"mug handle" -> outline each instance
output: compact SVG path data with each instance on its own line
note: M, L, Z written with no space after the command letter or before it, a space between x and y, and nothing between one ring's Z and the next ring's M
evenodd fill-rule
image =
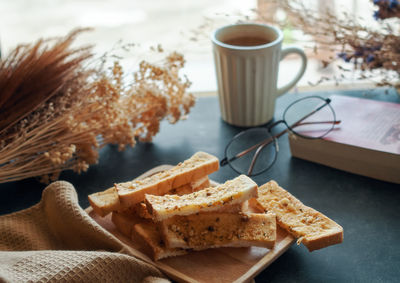
M287 47L281 50L281 58L280 60L284 59L287 55L294 53L299 55L301 57L302 63L300 70L299 70L294 78L289 82L285 85L277 89L277 96L279 96L285 93L291 89L300 79L303 75L305 71L307 64L307 58L303 50L297 47Z

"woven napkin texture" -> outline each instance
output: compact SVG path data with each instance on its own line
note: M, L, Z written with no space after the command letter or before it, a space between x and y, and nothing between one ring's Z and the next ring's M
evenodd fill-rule
M32 207L12 214L0 216L0 282L118 282L168 282L158 269L130 255L128 251L120 241L100 226L79 206L76 191L69 182L59 181L49 185L43 192L41 201Z

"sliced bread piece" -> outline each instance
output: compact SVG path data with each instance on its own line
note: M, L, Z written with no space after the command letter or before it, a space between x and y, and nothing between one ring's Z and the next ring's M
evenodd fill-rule
M193 192L198 191L205 188L210 187L210 182L208 176L208 175L196 180L195 180L192 182L173 189L166 193L169 194L174 194L181 195L188 194Z
M176 215L188 215L200 212L219 211L225 206L229 206L242 203L250 198L257 197L257 184L250 178L244 175L241 175L236 178L216 187L210 187L193 193L180 196L176 195L170 195L158 196L146 194L145 201L147 208L152 216L154 221L160 221Z
M271 211L275 213L277 217L277 223L295 237L298 238L298 244L302 243L311 251L323 248L332 245L343 242L343 228L338 224L326 216L312 208L305 205L291 194L282 188L274 181L270 181L259 188L259 195L258 200L266 211Z
M244 213L264 213L265 211L264 207L259 202L257 199L258 198L251 198L243 203L241 206L241 211Z
M112 218L111 218L113 223L116 227L118 231L122 233L124 235L130 238L131 236L134 225L140 223L145 222L145 220L137 215L132 209L130 209L125 211L119 212L116 211L112 212Z
M238 213L234 214L230 213L205 213L203 214L196 214L184 216L175 216L160 222L161 231L166 245L171 248L181 248L199 250L221 247L241 247L256 246L269 248L273 248L276 238L276 216L272 213L248 213L250 214Z
M144 202L139 202L141 203L136 204L133 206L137 215L142 218L147 219L152 219L152 215L148 212L146 205Z
M192 182L191 181L192 192L198 191L207 188L211 186L211 184L208 175L201 178L199 179Z
M208 176L206 176L196 181L179 187L168 192L168 194L173 194L182 195L186 194L191 193L194 191L197 191L209 186L210 184ZM152 217L150 213L148 211L145 203L144 202L140 202L140 203L134 205L135 210L137 215L145 219L151 219Z
M254 209L250 209L249 210L248 205L238 204L234 204L232 205L228 205L220 206L222 207L216 211L218 212L231 213L248 212L253 212L258 213L261 211L255 211ZM134 207L137 215L142 218L145 219L149 220L153 218L151 214L149 212L145 203L141 201L141 203L135 205ZM201 213L213 213L213 211L211 212L198 212ZM261 212L264 212L264 209L262 209Z
M91 194L88 197L89 202L95 213L102 217L106 216L108 214L113 211L118 210L121 208L121 204L119 200L118 193L115 187L113 187L104 191Z
M173 190L181 194L199 190L209 186L208 174L218 170L219 166L218 160L216 157L206 153L198 152L189 159L169 170L161 172L144 179L118 184L113 187L101 192L94 193L88 196L90 204L95 212L99 215L103 217L113 211L123 210L131 206L135 203L140 202L139 199L143 200L145 192L163 194ZM123 195L121 202L119 194ZM137 185L136 190L132 186Z
M140 180L135 180L124 183L115 184L120 201L125 206L131 206L144 200L145 194L162 195L173 189L202 178L218 170L219 168L219 162L217 157L204 152L197 152L190 158L170 169Z
M138 243L145 253L155 261L165 258L175 256L186 254L187 252L186 250L179 248L167 248L160 234L159 229L154 223L140 223L135 225L134 226L132 232L132 241Z

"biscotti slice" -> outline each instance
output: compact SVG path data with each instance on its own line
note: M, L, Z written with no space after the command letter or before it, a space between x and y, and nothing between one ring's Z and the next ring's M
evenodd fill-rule
M245 213L264 213L265 211L264 207L261 204L257 199L258 198L251 198L243 203L241 206L240 210Z
M249 209L249 208L248 204L244 205L245 204L234 204L232 205L228 205L220 206L222 207L216 211L219 212L231 213L246 212L256 212L254 213L264 212L264 209L255 211L254 209ZM151 214L148 212L146 204L143 202L140 203L135 205L134 207L137 215L142 218L148 220L153 218ZM206 213L214 213L212 212L203 212Z
M201 178L192 182L173 189L168 192L167 194L173 194L182 195L191 193L206 188L210 186L210 182L208 176L205 176Z
M164 195L169 191L180 186L187 184L204 177L218 170L219 168L219 162L217 157L204 152L197 152L190 158L170 169L140 180L134 180L129 182L117 184L115 186L118 192L120 201L123 206L131 206L144 200L145 194L160 195Z
M168 192L168 194L173 194L182 195L194 192L210 186L210 184L208 176L206 176L194 182L179 187ZM145 203L144 202L140 202L134 206L136 213L141 217L145 219L151 219L152 217L150 213L148 211Z
M123 210L129 207L139 199L143 197L146 190L146 183L148 192L156 193L158 187L160 193L165 190L177 190L180 194L189 193L209 186L208 174L218 170L219 166L218 160L215 156L202 152L198 152L189 159L169 170L161 172L144 179L118 184L111 188L104 191L95 193L88 196L90 204L95 212L99 215L103 217L113 211ZM138 184L142 184L138 191L130 187L131 183ZM147 184L152 181L158 180L158 184ZM120 200L119 194L123 195L123 201ZM127 186L132 189L126 189Z
M142 218L147 219L152 219L152 215L148 212L146 205L144 202L140 202L140 203L134 205L133 208L134 208L137 215Z
M199 250L221 247L241 247L256 246L269 248L273 248L276 238L276 216L272 213L248 213L250 214L238 213L234 214L230 213L206 213L204 214L196 214L184 216L175 216L160 222L161 231L167 247L174 248L181 248Z
M100 216L103 217L113 211L117 211L124 210L119 200L118 193L115 187L113 187L105 191L92 194L88 197L90 204L95 212ZM183 185L179 187L168 192L168 194L176 194L181 195L191 193L205 188L210 186L210 182L208 176L205 176L188 184ZM143 218L148 219L152 217L148 212L145 204L143 202L137 204L134 206L136 210L138 215Z
M112 212L112 218L111 218L114 225L116 226L117 230L126 236L130 238L132 233L132 230L135 224L141 223L145 221L145 220L137 215L133 210L130 209L125 211L119 212L116 211Z
M113 211L120 209L121 206L116 188L113 187L111 188L101 192L94 193L88 196L88 199L91 206L95 212L97 214L102 217L106 216L108 214Z
M199 179L192 182L191 181L192 192L194 192L210 187L211 185L208 175L201 178Z
M312 208L304 205L304 204L288 192L282 188L274 181L270 181L259 188L259 195L258 200L265 209L265 210L274 212L277 217L277 223L295 237L298 238L298 244L302 243L311 251L323 248L332 245L340 243L343 241L343 228L335 222L326 216Z
M216 211L220 210L225 206L229 206L242 203L250 198L257 197L257 184L250 178L244 175L241 175L236 178L216 187L210 187L193 193L180 196L174 195L155 196L146 194L145 201L147 208L152 216L154 221L160 221L176 215L187 215L202 212Z
M132 232L132 240L140 245L142 249L144 249L145 253L155 261L165 258L175 256L186 254L187 252L186 250L179 248L167 248L160 234L159 229L154 223L140 223L135 225L134 226Z

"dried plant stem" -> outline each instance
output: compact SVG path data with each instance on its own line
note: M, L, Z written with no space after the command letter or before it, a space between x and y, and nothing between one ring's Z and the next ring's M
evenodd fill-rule
M327 56L323 59L324 67L340 58L344 64L351 62L355 70L359 70L363 73L360 79L373 79L376 74L367 72L371 70L381 70L382 77L378 79L377 86L389 86L400 87L400 38L399 21L395 24L379 20L378 23L379 28L372 28L367 25L362 23L362 19L356 19L351 15L344 13L338 16L332 11L328 9L321 11L305 5L305 2L298 0L274 0L269 1L274 8L278 7L286 13L287 20L279 23L285 29L289 21L291 28L299 29L313 38L314 46L310 46L316 54L320 50L327 51ZM396 1L373 1L374 5L380 10L375 10L375 15L377 19L385 19L390 17L399 20L400 16L400 4ZM255 11L259 22L271 22L272 18L268 9ZM339 67L340 71L350 72ZM344 77L342 73L339 77Z
M102 57L99 64L91 67L86 60L94 56L85 48L70 51L69 46L79 31L57 41L53 47L45 46L48 41L42 40L31 46L18 46L2 64L0 72L0 89L6 89L3 95L0 91L0 111L17 100L25 102L13 104L16 115L0 124L0 183L13 181L42 175L42 181L56 180L61 171L70 169L80 173L98 161L98 150L108 144L118 144L121 150L127 145L134 146L137 140L149 141L158 132L161 120L167 118L172 124L183 118L194 104L194 97L186 92L190 83L179 78L179 70L184 64L184 58L175 52L167 56L160 67L146 62L141 62L139 71L133 73L133 81L128 85L123 84L123 70L117 61L110 70L104 69L106 57ZM51 83L47 83L48 75L56 73ZM23 83L22 91L18 91L22 83L21 76L29 81Z

